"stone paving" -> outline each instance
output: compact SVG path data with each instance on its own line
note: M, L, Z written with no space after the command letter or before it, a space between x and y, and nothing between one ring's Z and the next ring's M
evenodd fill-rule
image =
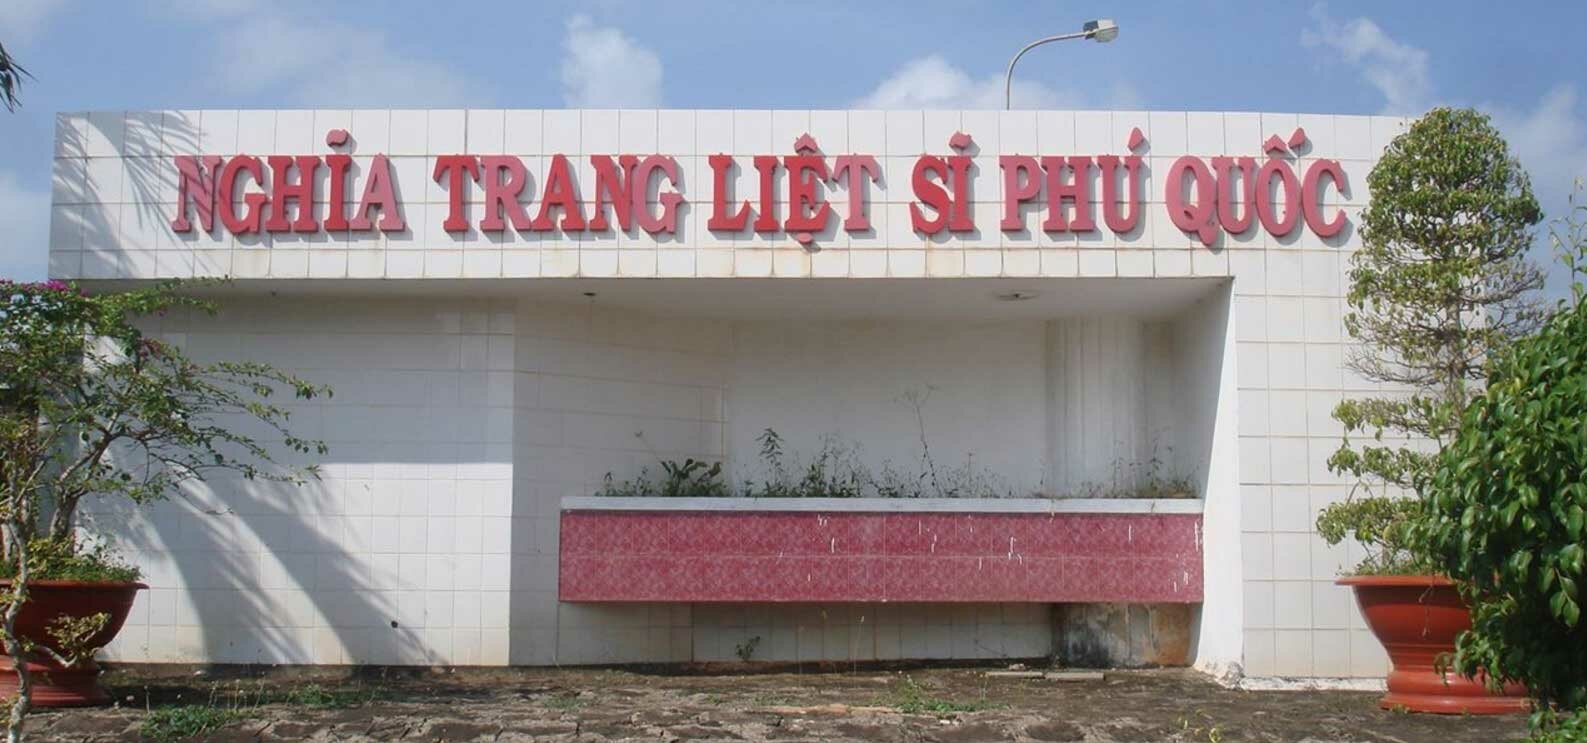
M747 741L859 741L960 743L1010 741L1113 743L1171 741L1328 741L1492 743L1523 738L1525 719L1424 716L1377 710L1374 693L1335 691L1241 691L1225 689L1188 670L1110 671L1101 680L1079 681L989 677L982 668L810 672L679 674L679 670L477 669L450 671L297 669L223 673L141 669L111 672L107 683L119 701L115 708L38 712L29 739L68 741L140 741L147 709L193 705L239 710L233 722L196 740L229 741Z

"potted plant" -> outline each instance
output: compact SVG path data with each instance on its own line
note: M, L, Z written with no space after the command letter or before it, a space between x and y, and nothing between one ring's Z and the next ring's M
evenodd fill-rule
M1485 670L1491 684L1522 682L1536 701L1533 741L1587 741L1587 620L1582 616L1587 580L1587 453L1582 425L1587 419L1587 285L1587 206L1575 205L1553 237L1574 280L1571 294L1539 332L1512 345L1492 366L1487 387L1466 410L1456 437L1441 453L1426 484L1426 508L1409 533L1413 542L1436 569L1456 579L1473 610L1472 628L1459 637L1452 665L1466 674Z
M1456 636L1470 627L1470 615L1456 588L1408 538L1420 510L1419 500L1438 449L1451 442L1469 400L1482 389L1486 361L1539 326L1544 314L1534 297L1543 273L1525 258L1541 214L1527 177L1488 118L1474 111L1439 108L1427 113L1390 144L1368 178L1372 198L1362 215L1361 248L1352 255L1345 328L1357 345L1347 361L1351 371L1392 394L1344 401L1333 412L1345 429L1346 440L1328 461L1333 471L1354 477L1367 494L1327 508L1318 517L1318 533L1332 545L1353 537L1367 549L1367 559L1339 582L1353 587L1366 622L1386 648L1393 664L1382 706L1429 712L1507 712L1526 708L1517 686L1491 691L1471 678L1447 671Z
M88 295L63 282L19 283L0 281L0 484L0 634L9 660L0 670L0 693L11 699L10 726L16 736L29 707L104 703L92 655L116 635L141 588L137 569L118 561L109 545L79 524L79 507L88 498L118 498L142 504L179 492L179 486L222 469L250 478L295 481L314 474L313 468L278 465L272 455L278 445L300 456L325 452L324 444L294 436L287 427L290 410L269 400L280 392L304 401L330 392L262 363L202 362L189 358L178 344L145 332L144 326L156 315L215 311L209 303L181 294L174 282L131 292ZM270 443L228 429L237 419L250 419L272 433Z

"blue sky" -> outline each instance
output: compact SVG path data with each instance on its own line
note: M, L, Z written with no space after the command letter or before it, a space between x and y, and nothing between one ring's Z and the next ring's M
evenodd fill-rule
M1112 16L1123 31L1112 45L1072 42L1035 50L1020 63L1016 105L1062 108L1122 108L1414 114L1438 104L1478 106L1494 116L1529 171L1551 217L1563 214L1573 178L1587 176L1587 2L1434 3L1142 2L880 2L489 2L300 2L296 0L156 0L114 3L85 0L5 0L0 5L0 41L37 76L22 89L23 109L0 120L0 277L39 278L44 272L53 114L62 110L279 107L659 107L698 108L997 107L1008 55L1036 36L1071 30L1090 17Z

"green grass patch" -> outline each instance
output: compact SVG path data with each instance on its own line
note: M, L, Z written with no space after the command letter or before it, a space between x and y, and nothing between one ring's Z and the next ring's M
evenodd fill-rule
M770 694L760 694L752 697L751 705L757 707L786 706L794 706L798 701L794 698L786 695Z
M371 688L339 689L325 687L318 684L309 684L289 691L281 697L280 702L290 706L299 706L317 709L341 709L355 707L376 700L383 695L379 690Z
M382 689L368 687L338 688L312 683L279 690L267 684L239 682L231 685L215 684L210 686L207 701L184 703L180 694L173 703L151 708L142 721L141 732L144 737L161 743L202 737L233 723L260 715L267 707L275 705L296 708L323 710L355 707L387 696Z
M209 734L246 717L241 709L195 704L152 709L144 718L140 730L142 736L161 743L184 740Z
M979 699L967 701L950 699L931 695L910 676L906 675L895 690L890 706L905 714L931 714L939 716L1004 708L1008 705L987 700L984 695Z
M583 706L584 702L575 692L560 692L540 698L541 703L547 708L562 710L572 710Z

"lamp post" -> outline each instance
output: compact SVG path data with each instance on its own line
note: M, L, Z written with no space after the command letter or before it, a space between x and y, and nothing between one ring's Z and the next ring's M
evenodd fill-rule
M1005 77L1005 109L1011 108L1011 96L1012 76L1016 64L1023 55L1035 47L1052 42L1083 38L1090 38L1100 43L1113 41L1119 35L1119 27L1113 20L1104 18L1085 22L1080 32L1051 36L1037 40L1026 45L1015 54L1008 65Z

